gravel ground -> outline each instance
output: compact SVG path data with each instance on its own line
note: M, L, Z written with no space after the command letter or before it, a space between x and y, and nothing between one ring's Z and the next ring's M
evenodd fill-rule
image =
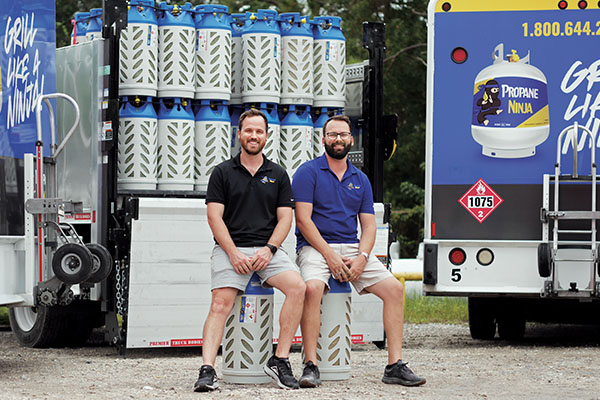
M273 383L262 385L234 385L221 382L220 391L202 394L190 391L201 361L199 349L161 349L129 351L126 357L119 356L114 348L95 346L73 349L32 349L20 347L10 331L0 331L0 399L196 399L200 398L221 399L363 399L379 398L436 400L443 399L600 399L600 327L561 325L528 325L527 338L517 344L500 341L475 341L470 338L467 326L435 324L413 325L407 324L405 328L404 358L415 372L427 378L425 386L413 388L382 384L381 379L388 355L371 344L354 346L352 356L352 378L346 381L326 382L320 388L289 391L280 389ZM296 349L291 355L292 367L297 375L301 370L300 350ZM220 376L220 364L216 369Z

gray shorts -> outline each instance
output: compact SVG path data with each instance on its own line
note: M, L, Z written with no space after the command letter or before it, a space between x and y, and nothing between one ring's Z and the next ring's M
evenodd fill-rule
M328 264L322 254L311 246L306 245L298 250L296 261L299 267L304 281L315 279L325 282L327 292L329 288L328 282L331 274ZM351 282L358 294L364 294L369 293L367 288L394 275L378 260L376 256L370 255L364 270L359 279ZM342 257L353 258L357 257L359 244L330 244L331 248Z
M271 287L264 282L270 278L286 271L294 271L299 272L297 267L291 260L285 251L281 248L274 254L272 259L265 269L261 271L254 271L244 275L237 273L233 267L227 254L219 245L215 245L211 257L211 290L219 288L229 287L244 291L251 277L253 272L256 272L260 279L263 287ZM258 247L237 247L238 250L249 257L253 256L256 252L264 246Z

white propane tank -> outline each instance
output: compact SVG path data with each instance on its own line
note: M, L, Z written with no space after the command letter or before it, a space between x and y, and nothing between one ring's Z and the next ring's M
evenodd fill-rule
M196 77L196 84L195 99L229 100L231 96L231 58L232 36L229 18L228 7L223 5L201 5L195 8L196 44L195 69Z
M131 189L138 190L155 190L157 183L157 128L158 124L157 115L152 104L152 98L123 97L120 111L118 145L118 188L125 190Z
M302 106L290 105L286 116L282 119L281 124L279 161L282 166L287 172L291 179L302 163L303 163L313 158L312 138L313 138L313 125L310 113L310 106Z
M257 275L253 274L243 294L237 296L232 310L225 323L222 350L222 371L224 380L229 383L250 384L259 384L271 382L271 378L264 373L263 366L272 354L273 328L273 310L274 306L273 289L263 288Z
M194 65L196 32L192 14L192 7L189 2L180 7L176 5L170 6L165 2L161 2L157 11L159 35L158 48L158 97L171 97L194 98L195 90L195 70Z
M102 8L95 8L90 10L89 15L89 19L87 19L86 37L87 41L97 40L102 38Z
M194 175L195 179L194 191L206 191L210 175L216 165L231 158L230 133L230 118L226 101L217 101L201 100L195 115L195 171Z
M281 41L279 25L276 20L276 11L259 9L257 13L253 13L247 17L242 35L243 62L242 71L242 99L244 103L260 102L279 103L281 82Z
M138 95L156 97L158 86L158 26L154 4L154 0L131 0L129 4L128 19L128 26L121 32L120 43L120 62L119 91L121 95L126 96Z
M191 191L194 187L194 116L189 102L184 99L161 99L158 117L158 149L157 174L158 190L184 190Z
M504 47L502 43L495 48L493 53L494 63L481 71L475 79L471 133L475 141L482 145L482 153L487 156L497 158L521 158L535 155L537 146L544 142L549 136L549 117L547 87L547 79L539 69L529 64L529 52L525 58L519 58L515 50L504 60Z
M323 296L321 306L321 326L317 346L317 357L321 380L342 380L349 379L351 374L351 288L348 282L342 283L330 277L328 293Z
M281 76L281 104L301 104L312 105L313 101L313 37L312 28L308 16L302 16L298 13L281 13L278 18L280 25L282 45Z
M230 19L230 25L232 30L231 71L231 96L230 103L234 105L243 104L242 99L242 72L243 64L242 60L243 54L242 34L244 27L246 16L246 14L241 13L239 14L231 14Z
M89 12L76 12L74 15L73 25L74 27L71 37L71 44L77 44L82 43L87 41L86 34L90 16Z
M343 108L345 104L345 78L346 56L346 45L345 38L341 29L341 18L335 17L321 16L323 17L315 17L313 21L314 53L314 95L313 107L334 107Z

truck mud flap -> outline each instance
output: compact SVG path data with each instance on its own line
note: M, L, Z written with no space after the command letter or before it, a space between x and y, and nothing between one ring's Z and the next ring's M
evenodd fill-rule
M423 263L424 267L423 276L423 283L433 285L437 284L438 269L437 266L437 256L438 244L426 243L424 245L424 254Z

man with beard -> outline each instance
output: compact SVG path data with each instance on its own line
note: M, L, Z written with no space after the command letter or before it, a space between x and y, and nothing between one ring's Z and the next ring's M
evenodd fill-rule
M425 379L415 375L401 359L404 315L403 310L403 287L374 255L370 254L374 244L377 229L374 214L372 189L367 176L349 162L347 155L354 143L349 119L345 116L334 116L323 125L325 155L305 163L298 169L294 177L292 187L296 209L297 263L307 286L301 323L305 356L303 374L299 381L300 387L315 387L321 384L316 351L320 327L320 304L330 276L342 282L351 282L359 294L372 293L383 300L383 321L388 343L388 364L384 371L383 382L408 386L424 385ZM361 225L361 235L359 240L357 232L357 218Z
M204 365L200 368L200 374L193 391L214 391L218 386L214 364L223 334L225 321L231 310L238 292L245 289L253 273L257 274L264 286L279 288L286 296L280 314L280 335L275 354L268 360L264 370L283 388L296 389L298 384L292 373L288 357L293 338L300 321L306 287L296 267L280 246L290 231L293 215L293 202L289 177L283 168L267 159L262 152L267 140L268 123L264 113L251 109L240 115L238 135L242 150L237 156L216 166L210 176L206 197L208 222L216 242L211 259L211 283L212 299L209 313L204 325L202 353Z

